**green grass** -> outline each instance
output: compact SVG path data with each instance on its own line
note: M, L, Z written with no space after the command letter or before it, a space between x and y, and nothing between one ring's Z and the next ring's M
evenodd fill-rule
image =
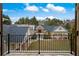
M50 40L43 39L45 40L41 40L40 43L40 50L70 50L70 44L69 40L52 40L48 39ZM35 41L33 42L32 42L28 48L28 50L38 50L39 48L39 41Z

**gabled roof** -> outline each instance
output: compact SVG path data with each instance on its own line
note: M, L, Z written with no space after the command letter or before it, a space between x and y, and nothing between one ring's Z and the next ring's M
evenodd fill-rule
M67 32L69 31L62 26L60 26L53 31L55 32Z
M44 25L43 26L45 29L46 30L49 32L55 31L53 30L57 27L56 26L52 26Z
M52 26L46 25L40 25L45 28L43 29L46 30L48 32L53 32L59 27L61 26L57 26L53 25ZM60 27L63 27L67 32L67 28L66 30L63 26ZM36 27L37 27L37 26L36 25Z

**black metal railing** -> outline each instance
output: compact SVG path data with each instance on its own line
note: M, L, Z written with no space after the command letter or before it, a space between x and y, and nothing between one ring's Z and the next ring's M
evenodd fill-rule
M53 53L64 53L62 52L67 53L71 53L72 55L74 51L73 47L74 48L73 44L74 42L72 38L72 35L71 34L65 35L45 35L41 34L35 35L36 34L32 35L13 35L15 34L11 35L10 34L6 35L3 35L3 44L4 48L2 49L4 49L3 54L8 53L9 53L13 52L11 53L16 52L27 52L25 53L30 52L34 52L39 53L39 54L43 52L44 54L44 52L47 53L45 52L50 53L51 51L51 53L55 52Z
M8 35L3 35L2 39L2 43L3 49L2 47L3 51L2 49L2 55L4 55L8 53L8 44L9 46L8 41L9 43L8 39Z
M75 36L75 35L76 34L72 33L70 35L70 39L71 45L70 43L71 47L71 54L75 55L76 57L76 52L77 48L75 48L75 43L76 45L75 39L76 41Z

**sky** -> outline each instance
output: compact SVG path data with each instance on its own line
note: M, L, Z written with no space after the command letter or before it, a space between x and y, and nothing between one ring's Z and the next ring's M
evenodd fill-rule
M32 18L34 15L38 20L42 20L48 17L49 18L51 19L56 18L63 20L69 19L70 20L74 19L75 17L75 4L73 3L3 3L3 14L6 15L7 15L11 18L12 22L14 22L18 20L19 18L23 17L27 17Z

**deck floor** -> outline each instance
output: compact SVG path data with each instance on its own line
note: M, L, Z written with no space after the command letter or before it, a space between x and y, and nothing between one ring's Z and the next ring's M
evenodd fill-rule
M7 56L75 56L69 53L39 53L41 54L35 53L11 53L4 55Z

